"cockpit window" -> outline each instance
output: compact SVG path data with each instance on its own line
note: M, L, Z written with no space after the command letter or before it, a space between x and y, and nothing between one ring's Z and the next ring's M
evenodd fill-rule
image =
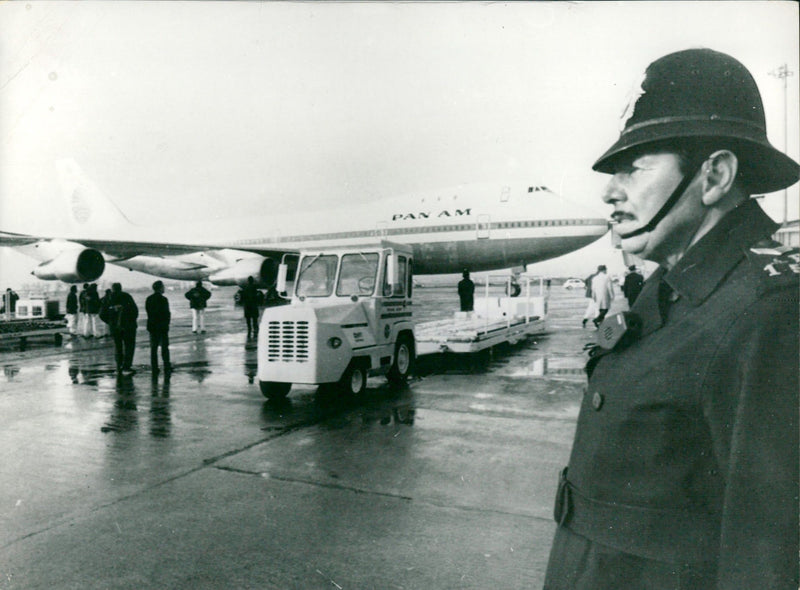
M348 296L353 295L368 296L373 294L375 288L379 257L377 253L347 254L342 257L342 262L339 282L336 292L337 296Z
M298 274L296 292L297 296L324 297L332 295L335 279L338 260L338 256L334 255L318 255L316 256L307 256L302 259L301 266Z

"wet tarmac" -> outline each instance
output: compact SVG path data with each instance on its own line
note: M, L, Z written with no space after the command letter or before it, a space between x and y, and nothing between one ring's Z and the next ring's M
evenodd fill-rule
M551 516L557 473L567 460L583 385L583 349L595 331L581 328L582 293L552 287L547 335L479 356L427 356L419 362L418 375L404 388L391 388L383 378L370 379L365 395L349 400L308 387L294 387L285 403L266 402L255 383L256 342L247 340L242 311L232 306L233 291L216 290L207 315L207 334L194 336L181 294L167 293L173 308L170 348L175 369L171 375L151 374L145 323L140 319L134 377L117 377L110 339L67 339L60 348L47 341L22 352L0 350L0 449L0 588L327 588L402 589L479 588L540 588L554 528ZM448 315L458 302L454 290L417 289L414 315L425 320ZM146 292L133 294L142 308Z

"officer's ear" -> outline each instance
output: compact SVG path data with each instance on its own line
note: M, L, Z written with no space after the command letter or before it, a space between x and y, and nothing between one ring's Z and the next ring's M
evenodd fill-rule
M702 193L702 203L707 206L713 206L719 203L732 189L738 170L738 158L734 153L728 150L719 150L710 155L702 167L703 176Z

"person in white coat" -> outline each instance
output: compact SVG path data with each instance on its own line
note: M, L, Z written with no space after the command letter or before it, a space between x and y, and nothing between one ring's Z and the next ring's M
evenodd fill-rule
M598 308L598 315L592 320L596 327L599 327L606 315L614 298L614 291L613 284L607 273L607 269L605 265L599 265L597 273L592 280L592 296Z

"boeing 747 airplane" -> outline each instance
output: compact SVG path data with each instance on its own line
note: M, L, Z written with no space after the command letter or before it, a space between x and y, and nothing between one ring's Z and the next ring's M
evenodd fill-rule
M540 185L511 186L465 185L314 213L273 215L267 217L209 221L198 224L143 226L133 224L84 174L72 159L57 162L58 175L69 210L69 227L60 235L32 235L0 230L0 246L12 247L41 262L31 273L40 279L70 282L92 282L101 277L107 263L164 278L183 280L207 280L216 285L243 285L251 275L262 288L274 284L281 257L302 248L332 247L365 243L382 238L414 246L415 274L456 273L467 267L473 272L523 266L569 253L599 239L608 229L607 219L587 217L586 212Z

